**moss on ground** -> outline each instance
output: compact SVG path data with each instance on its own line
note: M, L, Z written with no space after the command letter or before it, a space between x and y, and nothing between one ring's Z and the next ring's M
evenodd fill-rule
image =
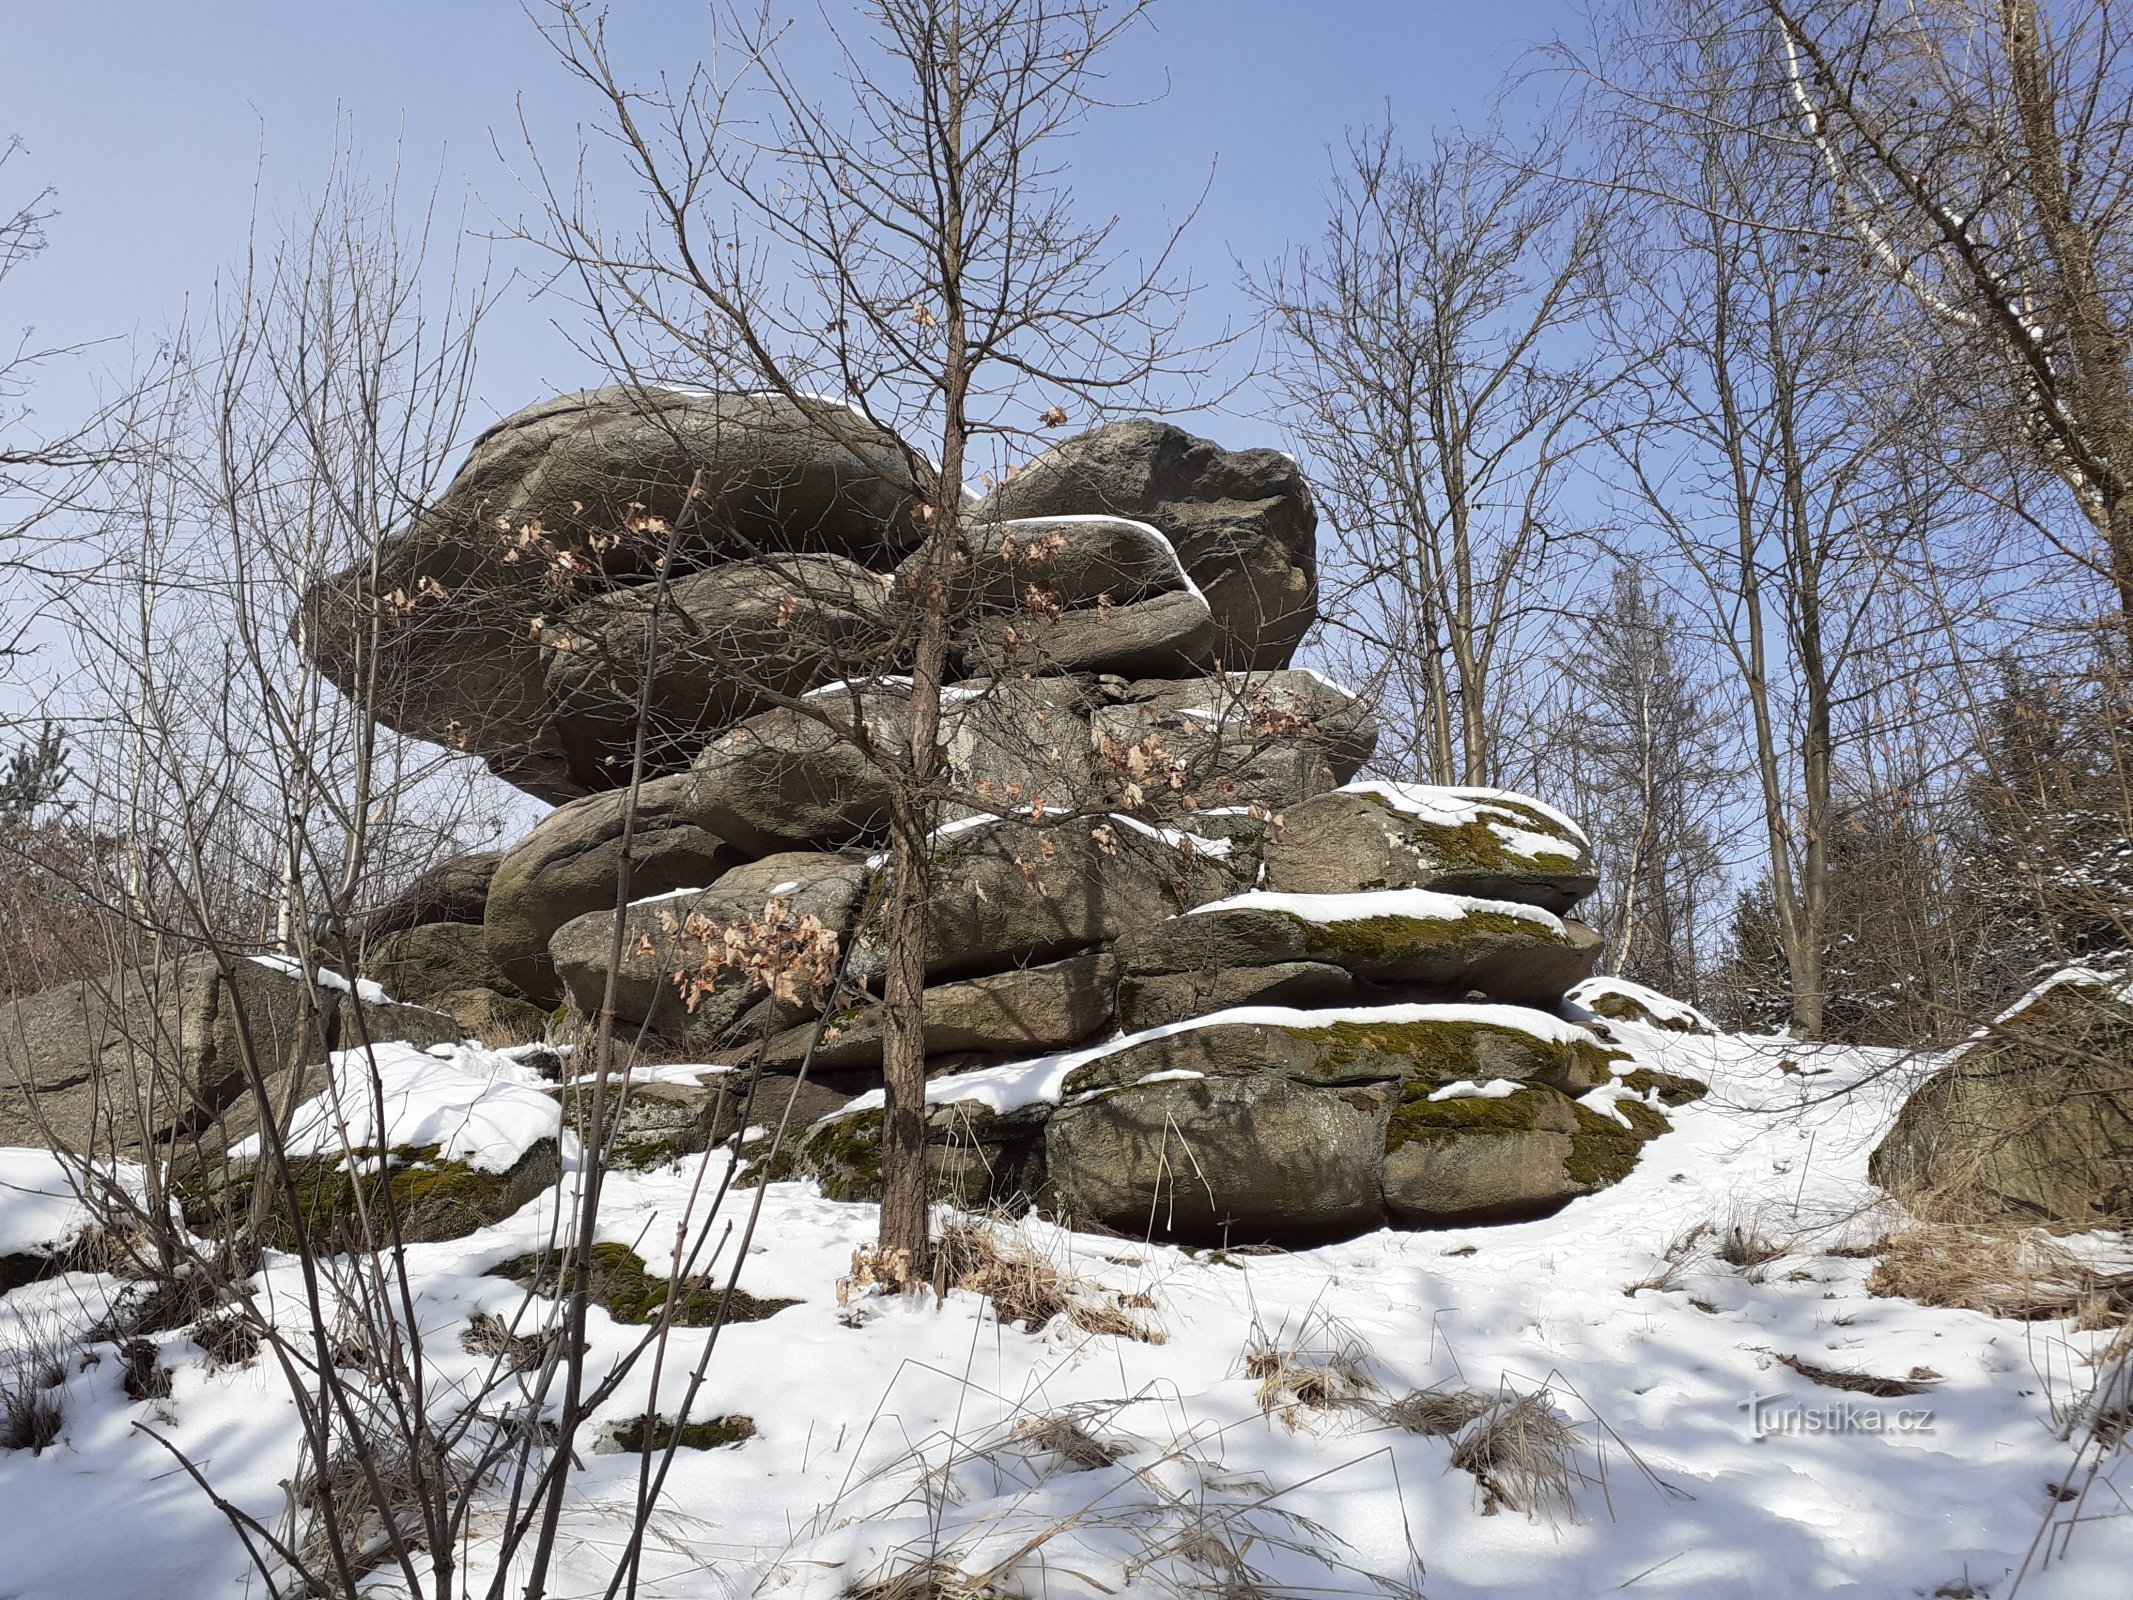
M1642 1095L1656 1094L1662 1103L1670 1107L1680 1106L1700 1098L1709 1092L1709 1083L1691 1076L1671 1073L1647 1067L1640 1067L1618 1078L1620 1083Z
M461 1161L440 1159L440 1145L393 1147L380 1160L375 1150L293 1157L288 1160L289 1185L268 1179L268 1201L258 1222L256 1238L270 1248L295 1249L302 1238L327 1251L459 1238L502 1219L555 1178L555 1146L543 1140L504 1173L483 1172ZM249 1214L257 1168L248 1161L178 1176L174 1182L189 1225L202 1228L226 1214L242 1219Z
M675 1444L687 1449L706 1450L736 1445L755 1436L757 1429L752 1419L737 1414L679 1425L664 1417L639 1417L616 1429L613 1435L616 1446L622 1451L632 1453L662 1452Z
M644 1260L626 1245L602 1241L590 1251L590 1296L619 1324L650 1325L667 1305L670 1280L651 1275ZM490 1276L506 1278L549 1298L560 1298L569 1291L570 1257L537 1252L504 1261L489 1271ZM675 1326L706 1327L716 1323L725 1285L702 1277L682 1280L674 1291L672 1319ZM760 1299L736 1288L723 1320L729 1324L762 1320L799 1302L795 1299Z

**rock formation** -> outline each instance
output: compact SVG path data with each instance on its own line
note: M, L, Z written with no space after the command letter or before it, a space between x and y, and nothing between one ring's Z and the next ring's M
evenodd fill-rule
M1290 658L1316 612L1312 497L1293 461L1272 451L1230 452L1161 423L1129 421L1060 444L967 511L969 559L951 576L953 644L925 955L932 1167L941 1192L971 1203L1038 1204L1089 1225L1182 1238L1287 1241L1532 1215L1618 1179L1665 1120L1661 1087L1617 1078L1622 1055L1560 1002L1591 971L1599 940L1569 914L1596 885L1588 844L1572 821L1535 800L1498 792L1355 781L1377 741L1367 706ZM622 1024L667 1058L729 1064L702 1092L667 1084L625 1112L621 1151L648 1160L739 1133L734 1104L803 1106L813 1121L765 1176L808 1174L839 1198L877 1193L881 1049L877 917L889 824L909 691L897 653L908 632L914 452L842 408L700 393L598 391L536 406L490 430L441 500L386 550L380 581L345 573L312 592L318 659L351 682L366 634L349 619L383 611L384 716L405 731L462 745L532 792L565 802L500 858L451 863L372 916L361 941L365 971L465 1018L598 1011L611 984ZM621 966L611 972L631 721L653 659L649 778L637 796Z
M1995 1020L1917 1088L1870 1159L1869 1175L1923 1218L1956 1224L2033 1225L2077 1229L2133 1227L2133 983L2076 967L2060 972Z

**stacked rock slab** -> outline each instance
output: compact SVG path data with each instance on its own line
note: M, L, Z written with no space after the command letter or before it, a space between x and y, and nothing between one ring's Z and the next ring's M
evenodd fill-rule
M947 582L953 633L938 743L947 769L932 857L923 1007L934 1165L944 1195L1036 1205L1106 1228L1179 1237L1295 1239L1533 1214L1616 1179L1663 1119L1651 1095L1616 1084L1602 1040L1554 1010L1592 966L1599 942L1568 914L1595 885L1587 843L1567 818L1521 796L1354 781L1377 743L1368 708L1350 691L1289 661L1315 615L1314 505L1297 464L1275 451L1230 452L1162 423L1135 420L1063 442L965 510L966 550ZM492 992L591 1013L612 1002L623 1024L671 1057L749 1064L718 1081L782 1104L804 1070L810 1109L840 1104L780 1158L840 1197L869 1198L878 1188L880 933L895 756L910 724L903 662L922 526L900 472L921 457L841 407L752 396L598 391L534 407L491 430L443 498L386 552L383 583L348 573L319 587L314 604L405 613L385 645L386 719L483 754L503 776L563 805L495 863L479 917ZM834 1014L814 984L767 981L747 953L778 942L840 959ZM631 721L640 688L652 711L629 850L631 902L616 928ZM413 930L417 958L455 971L464 911ZM321 616L320 659L347 677L353 646Z

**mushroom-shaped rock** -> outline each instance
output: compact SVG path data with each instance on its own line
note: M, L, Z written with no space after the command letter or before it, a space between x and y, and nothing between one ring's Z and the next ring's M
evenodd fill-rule
M594 390L545 401L505 418L480 437L444 494L380 550L375 579L368 564L324 579L306 596L307 646L334 682L353 693L374 663L380 670L376 712L388 726L483 755L501 775L545 798L562 799L586 789L552 723L540 637L543 622L613 587L650 579L671 540L678 571L747 556L803 550L829 552L877 569L889 569L919 537L904 445L842 404L639 385ZM693 480L702 489L684 524L682 512ZM594 770L604 788L627 775Z
M1557 913L1566 912L1598 885L1589 842L1574 822L1538 801L1503 791L1364 782L1312 798L1286 812L1280 836L1266 851L1266 882L1271 889L1298 894L1342 893L1358 889L1422 889L1532 904Z
M1293 459L1274 450L1227 451L1172 425L1136 418L1103 426L1042 453L981 503L976 516L987 521L1104 514L1149 523L1169 538L1214 615L1214 655L1226 668L1260 670L1284 667L1316 615L1315 543L1316 511L1307 483Z

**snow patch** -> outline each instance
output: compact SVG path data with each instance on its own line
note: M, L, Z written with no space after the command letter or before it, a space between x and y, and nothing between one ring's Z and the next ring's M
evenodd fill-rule
M480 1172L502 1173L512 1168L536 1143L562 1134L562 1108L536 1071L506 1056L471 1043L449 1048L442 1058L408 1043L386 1043L364 1050L337 1051L330 1057L331 1087L295 1112L286 1143L291 1155L341 1155L351 1151L436 1146L438 1159L462 1162ZM261 1144L256 1133L231 1149L238 1160L258 1156Z
M1387 917L1423 920L1458 920L1476 912L1514 916L1560 935L1566 932L1561 918L1532 905L1416 889L1362 891L1343 894L1305 894L1256 889L1193 908L1187 915L1238 909L1257 909L1285 913L1316 924L1329 925Z

